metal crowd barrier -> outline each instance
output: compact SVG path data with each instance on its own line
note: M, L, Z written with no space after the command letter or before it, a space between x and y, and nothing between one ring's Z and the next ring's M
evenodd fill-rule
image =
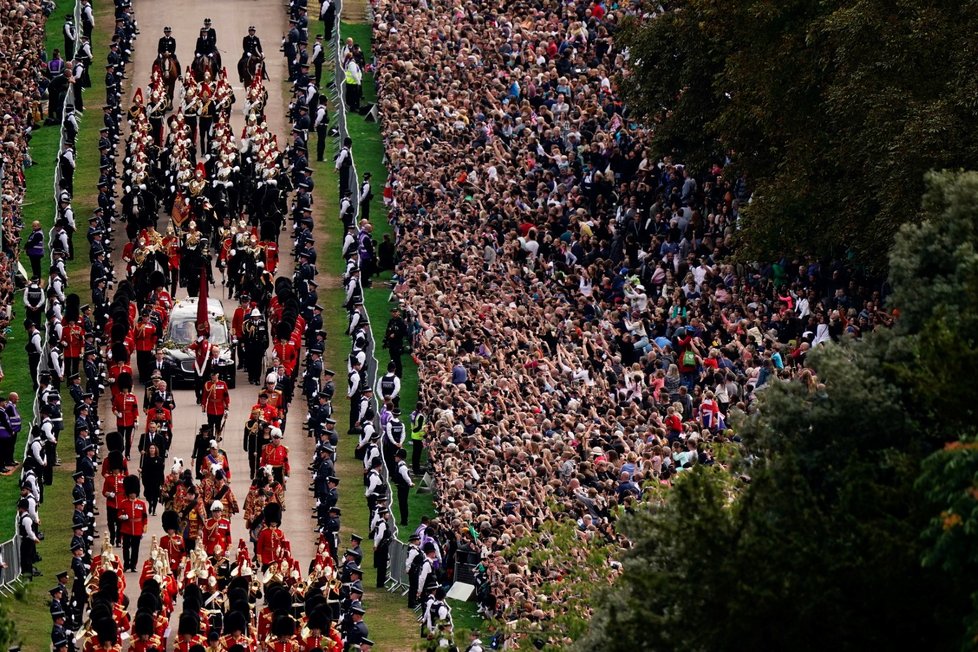
M334 87L335 95L331 95L339 108L336 121L338 149L342 147L343 140L349 136L346 117L347 111L343 89L345 75L341 58L343 38L341 32L342 0L336 0L336 24L333 34L333 42L335 70L334 75ZM365 308L366 323L371 326L367 352L371 364L368 364L367 381L369 387L375 387L378 362L375 353L375 345L370 317ZM360 179L356 165L356 156L351 149L351 174L350 181L351 199L354 212L354 223L359 215L359 201ZM382 467L381 473L388 490L386 504L391 509L393 505L394 488L390 482L386 462ZM398 532L396 522L392 518L393 541L405 545L397 538ZM373 399L376 417L376 425L379 431L379 405L376 397Z

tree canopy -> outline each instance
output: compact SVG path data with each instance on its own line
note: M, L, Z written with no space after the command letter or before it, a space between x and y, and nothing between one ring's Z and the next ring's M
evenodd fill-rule
M711 0L673 0L664 14L628 28L626 38L633 63L626 86L629 103L653 123L658 147L699 169L729 160L732 173L745 175L755 194L743 213L741 250L746 257L767 260L794 253L838 254L848 249L873 268L883 267L897 226L915 218L928 169L978 168L978 132L973 127L978 109L978 69L972 64L978 54L978 13L974 2L854 0L833 2L746 0L731 3Z
M577 650L904 649L974 649L978 628L978 440L973 393L968 387L978 338L978 172L929 174L922 224L900 228L891 257L892 307L900 312L897 327L815 352L810 361L819 383L774 383L763 391L757 411L740 425L746 447L758 460L748 467L750 484L736 488L728 474L709 467L685 472L663 501L624 523L635 547L625 555L623 576L599 601L588 634L577 641Z

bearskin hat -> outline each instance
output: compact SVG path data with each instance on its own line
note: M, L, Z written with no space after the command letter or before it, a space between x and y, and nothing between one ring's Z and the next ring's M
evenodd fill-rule
M247 623L244 615L237 611L231 611L225 616L224 623L224 630L226 633L237 632L245 632L247 629Z
M65 321L68 323L77 321L80 316L80 299L78 295L73 293L68 295L66 298L65 317Z
M117 376L116 380L116 384L121 391L131 391L133 387L133 379L132 375L128 372L122 372Z
M282 512L281 507L278 503L269 503L264 506L263 511L264 522L270 526L276 526L281 525L282 520L281 515Z
M138 611L133 622L133 631L137 636L150 635L154 634L154 619L152 614L147 611Z
M119 311L113 315L114 320L110 333L111 341L114 343L112 349L112 356L114 360L123 359L127 357L125 354L119 355L117 352L117 348L126 338L129 332L128 313Z
M146 590L146 584L144 583L142 592L137 600L137 611L154 613L160 609L160 601L158 595ZM157 583L157 585L157 591L159 588Z
M122 435L117 431L111 431L106 433L105 438L106 446L109 451L117 451L121 452L123 449L124 441Z
M200 623L198 614L183 612L179 618L178 631L178 635L196 635L199 633Z
M105 644L116 644L118 637L118 629L116 624L112 618L102 618L93 622L92 627L100 643Z
M293 636L295 633L295 621L290 615L278 615L273 622L272 629L273 636L286 637Z
M187 584L184 589L184 598L183 607L184 613L188 612L196 615L199 611L203 602L203 595L200 587L196 584Z
M123 484L124 490L127 495L134 494L138 496L141 488L141 484L139 476L135 475L128 475L124 480Z
M312 629L317 629L324 633L329 630L331 620L329 608L325 605L318 606L309 612L308 626Z
M268 608L274 612L287 612L291 606L291 598L288 589L282 584L278 582L270 582L265 587L265 602Z
M120 471L125 470L125 463L122 451L120 450L110 450L107 456L107 465L110 471Z
M180 530L180 519L178 513L172 510L167 510L163 512L161 519L163 529L167 532Z

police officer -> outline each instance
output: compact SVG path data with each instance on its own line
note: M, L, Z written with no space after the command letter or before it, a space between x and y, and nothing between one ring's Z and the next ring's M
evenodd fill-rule
M396 408L399 404L399 396L401 388L401 383L400 379L395 373L395 366L393 361L388 364L387 373L378 379L376 391L384 402L388 402Z
M352 192L351 184L352 180L352 148L353 142L350 137L345 137L343 143L341 150L335 161L335 169L340 172L340 192L341 196L348 192Z
M371 178L372 176L370 172L364 172L360 190L360 218L363 220L369 220L370 208L370 203L373 198L371 183Z
M157 51L159 59L161 58L166 54L176 54L176 43L175 38L171 36L172 30L170 26L165 26L163 30L164 35L159 39Z
M420 535L416 533L412 533L409 538L409 545L407 554L405 560L405 573L407 574L409 582L408 599L408 608L413 610L418 605L418 582L421 569L425 556L422 552L420 546Z
M396 456L397 452L403 449L404 443L406 439L406 429L403 423L400 419L401 412L399 408L394 408L391 412L391 417L387 422L384 428L384 433L383 448L385 461L389 475L394 475L397 463Z
M248 34L242 39L242 53L249 54L247 53L263 55L262 45L260 39L256 34L256 27L252 25L248 27Z
M18 511L17 523L20 540L21 573L29 579L41 576L41 572L34 567L37 557L37 544L39 540L36 529L37 525L28 512L29 505L27 499L21 498L17 505Z
M377 588L384 588L388 574L389 550L391 542L393 538L392 529L388 521L389 511L385 505L379 504L371 524L374 548L374 565L377 570L376 583Z
M407 526L409 515L409 493L414 484L411 478L405 461L407 452L403 449L398 449L395 455L397 462L395 471L392 477L397 489L397 494L400 523L401 526Z

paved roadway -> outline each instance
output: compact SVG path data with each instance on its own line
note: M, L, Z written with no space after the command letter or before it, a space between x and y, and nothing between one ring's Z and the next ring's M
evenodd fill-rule
M287 76L283 57L278 51L281 38L287 28L287 16L281 2L270 0L219 0L203 3L186 0L171 0L164 4L135 0L135 10L141 33L136 44L134 60L126 72L130 79L124 100L127 106L134 92L134 84L146 86L163 26L170 25L177 43L178 57L184 68L192 61L193 47L205 17L211 18L223 59L237 99L232 121L235 135L240 136L244 120L241 110L245 94L238 81L235 65L240 56L241 40L250 25L255 25L262 42L271 81L267 83L269 99L266 111L268 127L278 136L279 147L284 147L289 133L285 112L287 87L281 83ZM305 570L316 548L311 518L312 495L307 489L309 476L306 467L313 451L312 442L301 428L305 413L305 401L299 396L293 402L283 442L289 447L293 474L288 490L283 528L292 543L293 554ZM238 371L237 386L231 393L231 405L223 446L227 452L232 473L232 489L242 508L249 486L247 457L241 447L241 434L251 406L257 401L257 388L249 384L245 371ZM204 420L191 389L175 390L174 433L170 459L181 456L189 466L194 436ZM279 269L279 275L292 275L291 243L286 231L280 240L283 252ZM158 517L151 517L150 529L142 542L139 567L148 555L151 537L164 535ZM232 536L236 548L238 538L248 538L240 511L232 520ZM133 605L138 597L136 577L130 573L127 594ZM117 278L124 278L125 273L118 258L124 241L117 242L115 266ZM100 412L107 424L115 425L107 402L104 398ZM237 301L227 299L225 305L229 321ZM223 288L219 285L211 289L210 297L221 297ZM98 520L99 530L105 532L105 508ZM177 299L186 297L186 291L178 287ZM159 231L165 230L166 218L160 218ZM139 461L135 455L129 465L135 469ZM140 427L146 427L144 414L140 420ZM96 540L96 551L102 541ZM141 387L135 391L141 397Z

